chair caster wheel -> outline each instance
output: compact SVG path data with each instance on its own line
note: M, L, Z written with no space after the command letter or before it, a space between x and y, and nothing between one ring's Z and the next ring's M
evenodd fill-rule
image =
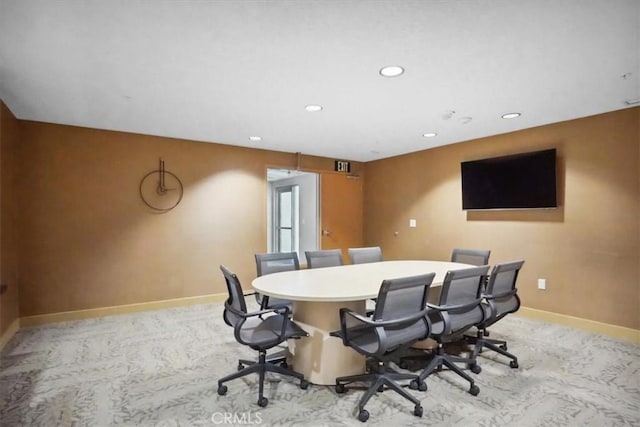
M519 366L518 362L513 360L511 361L509 366L512 368L518 368Z
M344 384L336 384L335 389L336 393L340 393L341 394L346 392L346 390Z
M259 398L259 399L257 403L260 407L266 407L268 404L268 399L264 397Z
M243 369L244 369L244 365L240 363L237 366L237 370L239 371Z
M475 374L479 374L482 370L482 369L479 365L475 364L474 364L470 366L470 368L471 372Z
M507 344L503 344L499 346L499 348L505 351L507 351L508 347L507 349Z
M398 364L398 366L402 369L408 369L408 364L405 360L401 360Z
M303 379L302 379L300 383L300 388L304 390L308 389L309 383L307 380Z
M369 418L369 414L367 410L361 409L358 415L358 417L359 421L364 422L366 422Z
M423 413L423 409L422 406L418 405L416 405L414 409L414 415L418 417L422 417Z
M384 385L380 385L377 390L377 392L382 393L384 390Z
M288 367L288 365L286 361L284 361L280 363L280 366L283 368L287 369Z
M413 390L426 391L427 391L428 388L426 382L423 381L419 379L415 379L417 380L412 380L409 385L409 388Z
M478 386L474 385L470 388L469 392L471 395L476 396L478 395L480 390Z
M228 390L227 386L223 385L219 385L219 386L217 390L218 395L222 395L221 396L226 394Z

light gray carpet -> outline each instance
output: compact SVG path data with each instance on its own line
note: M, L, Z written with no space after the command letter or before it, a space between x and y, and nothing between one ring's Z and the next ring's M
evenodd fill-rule
M217 379L234 371L239 357L254 359L254 352L236 343L232 331L221 319L222 303L71 322L21 329L2 351L0 362L0 426L140 426L293 425L318 426L362 425L354 416L354 409L362 391L352 391L338 396L332 387L311 386L306 390L298 389L298 383L274 375L267 377L266 394L270 401L266 408L257 407L257 375L228 382L227 396L217 396ZM510 351L519 356L520 369L510 369L506 360L485 351L478 359L483 371L475 376L481 391L476 398L467 393L468 385L453 373L446 371L427 377L428 392L410 391L422 400L424 418L412 416L413 405L390 390L373 397L367 408L372 416L366 425L395 426L427 425L460 426L640 426L640 346L577 330L511 315L493 326L491 336L508 338Z

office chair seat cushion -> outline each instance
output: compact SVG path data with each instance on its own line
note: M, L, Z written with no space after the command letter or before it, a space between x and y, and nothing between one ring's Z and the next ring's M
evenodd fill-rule
M429 333L428 327L423 320L420 320L411 326L395 329L387 328L386 335L386 346L388 350L392 349L426 338L425 334Z
M254 317L248 318L242 325L239 332L240 340L254 348L260 348L267 349L277 345L289 338L306 336L306 332L298 326L282 315L273 315L264 318ZM280 337L283 321L287 321L284 337Z
M493 300L494 305L496 310L496 317L503 314L515 312L519 307L519 303L518 299L514 296L509 296L509 297L497 299Z
M445 334L454 334L458 331L463 331L479 323L483 320L483 310L479 307L465 313L455 314L449 314L450 321L449 322L450 330L444 330L445 325L439 314L430 315L431 325L431 335L435 337Z
M492 300L495 312L493 312L489 304L483 301L482 307L485 312L485 317L483 321L476 326L485 328L495 323L507 314L512 313L518 310L520 304L517 298L513 296L510 296L505 298Z
M366 332L360 335L350 334L350 345L355 349L362 354L369 355L392 352L404 345L426 338L425 334L428 334L428 329L424 322L421 320L410 326L395 329L387 327L384 333L384 339L381 341L378 335L373 328L367 328Z

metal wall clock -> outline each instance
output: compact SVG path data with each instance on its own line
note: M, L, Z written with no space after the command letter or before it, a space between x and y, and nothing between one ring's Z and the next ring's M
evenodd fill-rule
M165 162L160 157L158 169L148 173L141 179L139 190L141 198L146 205L152 209L159 212L167 212L176 207L181 201L183 194L183 186L179 178L173 173L165 169Z

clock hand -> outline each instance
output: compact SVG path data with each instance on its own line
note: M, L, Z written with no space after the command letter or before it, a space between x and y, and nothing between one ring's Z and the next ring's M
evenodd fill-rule
M165 187L165 167L164 162L161 158L160 160L160 186L163 191L164 191Z

